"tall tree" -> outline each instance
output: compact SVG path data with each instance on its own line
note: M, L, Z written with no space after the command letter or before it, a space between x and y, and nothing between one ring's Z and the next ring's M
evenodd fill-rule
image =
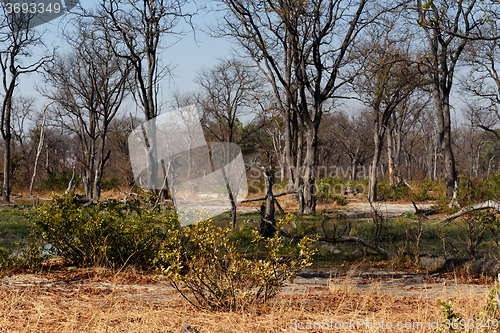
M61 127L73 133L78 137L82 153L77 157L83 168L83 181L87 198L100 198L101 187L100 185L103 174L104 166L110 156L111 150L104 151L110 123L118 112L124 99L129 91L129 85L131 66L127 60L116 56L113 50L114 46L106 37L107 31L106 26L101 25L99 20L91 19L76 19L76 32L67 33L67 39L73 49L69 54L59 55L53 65L47 72L47 81L55 90L44 94L57 102L56 114L52 117L56 125Z
M0 4L1 9L0 20L0 68L2 77L3 99L1 109L1 134L4 141L4 156L3 175L2 198L5 202L10 202L11 182L11 169L12 121L13 101L20 76L39 71L43 66L49 62L52 58L51 56L37 54L36 50L43 49L42 34L30 27L29 21L33 19L32 13L23 14L22 11L18 13L5 10L6 2Z
M153 119L161 113L161 105L158 99L161 80L169 73L170 67L161 65L159 56L161 51L165 46L165 40L167 36L178 38L183 35L183 30L178 27L181 20L186 19L190 24L190 19L195 13L183 12L188 0L100 0L99 8L96 13L87 13L104 21L109 30L107 37L110 43L115 45L114 52L120 57L131 63L134 71L135 87L133 94L137 104L142 109L146 122ZM146 152L148 167L148 183L151 188L158 187L158 160L155 139L157 134L153 125L150 129L149 146ZM160 175L161 183L165 177Z
M363 101L370 109L373 125L374 149L372 161L370 168L370 175L368 195L368 200L372 202L377 200L377 179L384 140L389 125L395 111L399 105L413 94L418 86L422 84L422 79L409 51L407 40L401 41L393 32L393 27L379 32L375 27L367 34L367 38L354 47L353 53L360 63L359 73L355 78L353 87Z
M252 67L237 59L232 59L228 60L223 60L211 69L204 69L198 74L196 81L202 88L198 100L202 108L205 128L213 137L222 142L231 142L238 143L244 138L236 132L240 117L245 114L252 112L259 107L259 100L263 94L263 81L258 75Z
M450 96L457 66L464 52L466 46L471 39L487 39L484 35L483 26L489 20L496 20L495 8L499 8L494 1L475 1L447 0L437 1L429 0L423 3L422 0L415 0L413 7L408 7L417 16L416 20L422 32L427 43L425 53L420 63L426 66L431 82L431 92L435 102L439 142L443 151L445 176L448 198L454 201L458 194L458 179L454 155L452 150L450 106Z
M357 2L336 0L290 1L261 0L257 1L229 0L221 0L228 11L218 35L228 35L234 37L251 57L270 82L286 125L285 136L286 140L285 151L287 155L287 164L289 168L293 167L292 156L292 133L301 133L293 121L295 116L303 131L306 145L306 151L304 159L300 164L303 170L301 175L300 212L306 213L315 211L314 184L318 142L318 131L323 114L324 102L334 97L345 82L339 73L343 65L349 47L361 29L370 22L369 12L365 10L368 2L364 0Z

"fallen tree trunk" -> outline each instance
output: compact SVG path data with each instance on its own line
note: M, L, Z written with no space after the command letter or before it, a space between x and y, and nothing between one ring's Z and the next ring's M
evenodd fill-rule
M385 257L386 259L393 260L398 256L394 253L386 250L372 243L355 236L346 236L338 238L333 238L322 236L316 239L320 241L333 244L347 242L356 242L366 247L371 249ZM294 239L302 239L306 237L313 239L317 237L313 235L295 234L288 233L281 229L279 229L280 233L282 236Z
M500 212L500 202L497 200L488 200L488 201L481 203L465 207L458 211L458 212L451 215L439 221L439 223L442 223L451 221L455 219L473 211L475 211L487 209L494 209L498 212Z
M292 189L292 190L281 192L274 194L273 192L273 196L274 198L294 193L298 191L298 189ZM252 202L256 201L265 200L267 195L266 195L258 197L247 199L241 201L238 203Z
M415 209L415 215L422 218L427 219L428 214L429 215L433 215L439 213L439 209L433 207L429 208L422 208L418 207L416 203L413 200L411 201Z

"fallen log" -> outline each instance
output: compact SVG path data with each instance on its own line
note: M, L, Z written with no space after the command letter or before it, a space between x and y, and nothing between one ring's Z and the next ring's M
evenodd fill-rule
M338 238L333 238L322 236L316 239L322 242L334 244L338 243L349 242L356 242L366 247L371 249L385 257L386 259L393 260L398 256L394 253L386 250L372 243L355 236L346 236ZM317 237L315 235L295 234L288 233L281 229L279 229L281 235L288 238L300 240L306 237L313 239Z
M274 198L294 193L298 191L298 189L292 189L292 190L281 192L274 194L273 192L273 196ZM238 204L241 203L258 201L267 199L266 198L266 195L258 197L243 200L239 202L238 203Z
M459 210L458 212L451 215L439 221L439 223L442 223L451 221L455 219L471 212L474 211L482 210L487 209L494 209L498 212L500 212L500 201L496 200L488 200L488 201L465 207Z
M415 209L415 215L422 218L427 219L428 214L429 215L433 215L439 213L439 209L438 209L434 207L426 208L422 208L418 207L416 203L413 200L411 201Z

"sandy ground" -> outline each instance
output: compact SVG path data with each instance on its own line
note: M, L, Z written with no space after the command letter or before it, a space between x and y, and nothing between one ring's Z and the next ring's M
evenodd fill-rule
M349 292L362 292L375 291L379 294L395 297L410 297L446 299L462 295L471 295L471 297L483 298L493 286L493 282L486 284L484 279L479 279L474 282L465 280L462 276L451 273L442 274L412 273L401 271L356 267L347 271L338 269L307 269L300 273L292 283L287 283L281 292L282 295L302 295L329 294L333 290L341 290ZM152 276L140 281L131 282L115 281L111 279L103 279L87 278L84 272L80 271L73 274L57 275L37 275L29 274L6 276L0 279L0 288L6 288L12 291L21 291L33 288L48 290L54 293L70 296L88 288L100 290L106 293L112 293L116 296L131 301L146 301L156 303L161 303L174 300L182 300L182 298L166 279L160 276L156 277Z

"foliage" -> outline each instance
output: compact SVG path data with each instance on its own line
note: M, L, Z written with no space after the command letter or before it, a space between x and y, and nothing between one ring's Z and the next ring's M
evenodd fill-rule
M152 267L152 262L164 237L154 213L147 209L141 208L141 201L135 200L127 204L115 201L109 201L107 206L101 203L88 207L82 207L77 203L74 195L70 193L60 196L55 196L50 203L37 207L32 218L33 226L31 248L41 243L51 245L50 253L56 254L78 266L101 265L112 267L128 264L147 269ZM127 210L131 214L126 214Z
M419 183L413 182L412 188L410 194L410 199L416 202L423 201L431 200L435 200L446 195L446 187L444 181L434 180L430 180L426 179Z
M500 192L500 173L492 173L489 180L483 179L466 179L465 177L461 177L460 182L458 202L461 206L465 206L484 201L494 199L500 199L498 196Z
M386 200L407 200L410 195L410 188L404 184L401 183L397 185L391 185L386 181L377 181L377 195L378 199L383 201Z
M110 178L104 178L104 176L101 180L101 189L104 190L112 190L117 189L121 182L121 179L117 177L114 176Z
M316 180L315 185L316 196L317 200L329 203L334 203L341 206L349 204L348 202L343 196L349 191L359 194L364 194L368 185L367 179L355 180L351 180L345 181L338 178L323 178Z
M295 274L303 268L311 264L311 257L315 251L309 246L313 240L305 238L293 246L289 243L286 248L279 234L267 239L261 237L256 229L252 230L253 237L252 242L256 249L260 249L265 254L258 259L243 255L237 251L237 243L231 242L228 234L231 230L213 226L212 220L206 220L180 229L176 218L172 216L164 220L168 235L162 245L157 261L162 274L171 279L173 285L182 295L185 299L198 308L214 310L234 310L244 308L254 304L260 304L264 303L276 295L285 282L294 278ZM281 253L286 251L287 257ZM187 296L192 293L193 298Z
M453 332L457 330L452 326L452 325L461 321L462 319L458 314L453 311L451 301L448 302L441 300L439 302L442 312L445 318L443 322L441 327L436 331L441 332L449 331Z
M497 332L500 327L499 314L496 298L500 288L498 283L496 283L495 287L491 289L486 298L486 304L480 311L479 316L466 320L453 310L451 301L447 302L442 300L439 302L444 318L443 322L437 332Z
M67 170L54 174L48 174L39 182L38 187L39 189L43 190L56 191L61 192L66 190L70 181L72 177L72 172L66 171ZM81 183L81 176L79 173L75 173L75 178L74 182L76 189Z

